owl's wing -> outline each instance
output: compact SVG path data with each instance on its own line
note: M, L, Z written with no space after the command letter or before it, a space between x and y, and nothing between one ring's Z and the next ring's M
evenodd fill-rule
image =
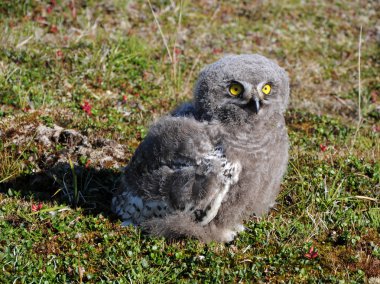
M197 117L197 113L193 103L189 102L186 102L177 107L174 111L171 112L171 115L175 117Z
M191 214L196 222L207 224L215 217L220 206L231 185L236 182L240 171L239 165L228 162L221 147L213 142L204 124L190 118L180 117L165 117L152 127L144 141L140 144L126 170L124 181L126 191L130 192L129 199L136 196L141 197L143 205L141 207L143 217L150 217L144 206L148 204L148 208L155 207L150 212L159 217L167 211L180 211ZM137 206L130 202L130 206L139 207L140 201ZM134 222L139 223L138 218L134 218ZM157 207L164 209L157 211Z

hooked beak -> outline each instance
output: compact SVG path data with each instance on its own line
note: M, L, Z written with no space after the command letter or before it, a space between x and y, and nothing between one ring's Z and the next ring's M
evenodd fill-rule
M259 98L255 97L252 98L252 100L255 114L256 112L256 115L259 111L260 107L260 102Z

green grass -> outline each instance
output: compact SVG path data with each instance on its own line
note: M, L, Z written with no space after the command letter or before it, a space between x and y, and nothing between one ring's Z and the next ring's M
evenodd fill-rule
M139 283L238 283L363 283L380 276L380 140L379 45L376 24L379 7L377 2L327 1L302 2L298 1L229 1L215 3L211 1L152 1L152 7L168 44L169 54L147 1L75 1L75 9L66 1L17 1L0 2L0 183L0 283L124 283L128 282ZM291 80L291 104L286 116L291 144L289 166L275 210L263 218L246 220L247 230L229 244L205 244L189 239L171 241L144 236L137 228L120 228L120 221L110 214L110 198L119 176L118 166L125 165L145 135L151 122L191 96L192 86L200 69L226 53L244 53L262 53L278 61L288 72ZM37 125L79 130L93 145L104 144L99 138L109 139L123 145L123 155L111 163L91 158L92 153L76 151L76 144L60 137L50 145L44 145L37 137ZM364 118L358 124L358 44L361 25L363 29L361 52L361 111ZM304 256L313 245L319 255L312 260ZM86 101L91 107L91 116L82 109ZM41 203L40 212L31 209ZM56 165L61 158L63 166ZM115 153L118 148L111 144Z

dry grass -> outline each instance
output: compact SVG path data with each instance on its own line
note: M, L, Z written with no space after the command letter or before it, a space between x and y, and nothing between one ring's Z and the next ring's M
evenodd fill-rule
M20 3L0 2L0 119L0 260L2 272L0 282L32 283L41 281L54 282L170 282L270 282L318 283L364 282L379 275L380 239L379 197L380 193L379 92L379 36L377 12L380 6L377 1L322 1L306 2L248 1L89 1L35 1ZM289 167L278 202L277 210L266 217L247 221L247 230L230 245L213 244L205 245L193 240L168 241L144 236L136 228L122 228L109 211L110 196L119 175L116 165L126 164L152 121L192 95L192 86L201 67L228 53L260 53L276 60L288 71L291 79L291 108L286 117L292 146ZM61 139L52 140L49 148L35 138L37 125L52 127L56 125L79 131L92 144L90 152L79 152L84 143L71 144ZM101 163L95 160L88 162L93 154L119 149L119 143L125 145L123 157ZM313 245L320 255L315 260L304 257ZM43 207L41 211L31 211L40 201ZM86 102L91 107L87 113L82 109ZM70 168L70 158L76 166ZM60 159L67 162L58 166Z

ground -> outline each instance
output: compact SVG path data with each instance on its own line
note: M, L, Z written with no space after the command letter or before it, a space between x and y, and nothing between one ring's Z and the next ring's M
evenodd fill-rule
M160 282L179 283L250 283L380 283L380 78L380 30L378 13L380 6L377 1L150 1L85 1L64 0L60 1L16 1L0 1L0 233L0 283L102 283L156 283ZM291 103L286 116L291 144L289 165L275 209L267 216L246 221L247 230L229 244L205 244L189 239L173 241L145 236L135 227L122 228L109 209L112 192L117 186L121 167L127 164L134 150L146 134L150 123L180 103L191 98L192 87L200 68L228 53L259 53L275 60L288 71L291 82Z

